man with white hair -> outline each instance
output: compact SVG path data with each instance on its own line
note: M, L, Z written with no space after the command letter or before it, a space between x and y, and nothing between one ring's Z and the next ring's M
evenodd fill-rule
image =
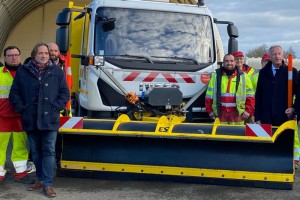
M264 68L262 68L259 74L255 98L255 117L256 123L271 124L274 126L279 126L285 122L289 120L294 118L295 106L296 108L296 112L299 113L297 102L298 101L296 98L296 103L292 107L288 107L288 77L289 75L288 68L284 61L284 56L282 47L279 45L275 45L270 47L269 51L270 61L272 62L268 62ZM299 155L300 150L299 143L298 134L295 134L294 147L294 153L295 168L298 168L299 160ZM293 94L295 94L297 86L298 74L297 70L293 67Z
M256 123L271 124L275 126L279 126L290 119L294 113L294 107L288 108L288 70L286 65L283 60L283 56L284 56L282 47L278 45L270 46L269 53L271 62L268 62L265 67L261 69L259 74L255 98L255 119ZM297 70L293 67L293 94L295 94L297 84L298 76Z

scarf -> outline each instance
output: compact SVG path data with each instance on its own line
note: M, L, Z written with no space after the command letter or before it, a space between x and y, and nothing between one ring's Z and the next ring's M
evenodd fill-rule
M45 72L51 64L52 64L50 60L48 62L44 64L38 63L35 59L34 57L31 61L32 65L31 65L34 72L39 78L42 77Z

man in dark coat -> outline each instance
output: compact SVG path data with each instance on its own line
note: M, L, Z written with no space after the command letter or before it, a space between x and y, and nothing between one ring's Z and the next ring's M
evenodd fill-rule
M49 59L49 49L46 43L37 43L31 53L31 60L24 66L19 68L16 74L9 96L11 104L14 106L15 111L21 113L22 123L24 131L26 131L32 153L33 160L36 167L36 173L38 180L35 184L27 189L30 191L42 189L48 197L55 197L56 194L52 188L55 164L55 146L60 119L60 111L64 109L70 97L70 93L66 81L64 73L59 66L53 64Z
M256 93L255 98L255 119L256 123L271 124L275 126L279 126L290 119L294 113L294 108L288 108L288 71L287 67L284 63L283 58L283 52L282 47L278 45L273 45L275 46L271 46L269 50L270 60L265 67L261 69L259 74ZM297 80L298 76L297 71L294 67L293 70L293 93L294 95L296 90L297 84Z

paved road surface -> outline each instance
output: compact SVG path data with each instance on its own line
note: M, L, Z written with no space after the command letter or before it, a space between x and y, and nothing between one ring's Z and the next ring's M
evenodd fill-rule
M71 178L63 178L59 177L55 179L55 189L58 195L57 195L56 199L71 200L82 200L86 199L91 200L171 200L183 200L204 199L215 200L225 199L262 200L267 199L274 200L278 199L283 200L293 199L298 200L300 199L300 177L298 173L296 176L296 182L292 191L288 190L277 190L253 188L234 187L209 185L168 182L138 181L119 181L87 179ZM6 180L6 183L0 185L0 199L11 200L30 200L49 199L40 191L34 191L32 192L26 191L27 186L12 181L12 174L9 175L10 180Z
M279 190L252 188L222 186L195 184L172 182L137 181L119 181L105 180L87 179L73 178L57 177L55 180L54 186L57 196L55 199L70 200L149 200L191 200L195 199L204 200L228 200L226 199L235 200L264 200L268 199L273 200L300 200L300 169L296 174L296 179L293 190ZM7 175L4 183L0 184L0 200L32 200L49 199L40 191L34 191L30 192L25 189L29 186L13 182L13 173L7 174ZM9 156L11 150L7 151ZM34 177L34 173L30 175Z

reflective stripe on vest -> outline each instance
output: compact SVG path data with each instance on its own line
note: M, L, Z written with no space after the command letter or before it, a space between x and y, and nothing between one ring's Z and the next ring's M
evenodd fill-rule
M228 107L236 107L236 103L221 103L221 106Z
M8 96L10 92L11 86L13 81L13 77L11 75L9 71L3 71L4 67L0 67L0 98L8 98Z
M0 99L7 99L9 96L9 94L0 94Z
M299 129L297 121L295 119L295 124L294 139L294 161L299 161L300 155L300 149L299 134L298 136Z
M211 98L212 100L213 96L213 88L208 87L206 93L206 98Z
M214 78L214 87L215 89L213 93L213 101L212 108L216 116L217 116L219 115L216 101L217 101L217 82L218 82L216 78L217 76L216 72L214 75L215 75Z
M11 87L12 86L0 86L0 90L8 90L9 91Z
M233 93L221 93L221 96L224 97L235 97L235 94Z
M6 169L5 171L4 166L0 166L0 177L4 177L6 173Z
M10 92L11 87L9 86L0 86L0 95L7 94L11 93Z

